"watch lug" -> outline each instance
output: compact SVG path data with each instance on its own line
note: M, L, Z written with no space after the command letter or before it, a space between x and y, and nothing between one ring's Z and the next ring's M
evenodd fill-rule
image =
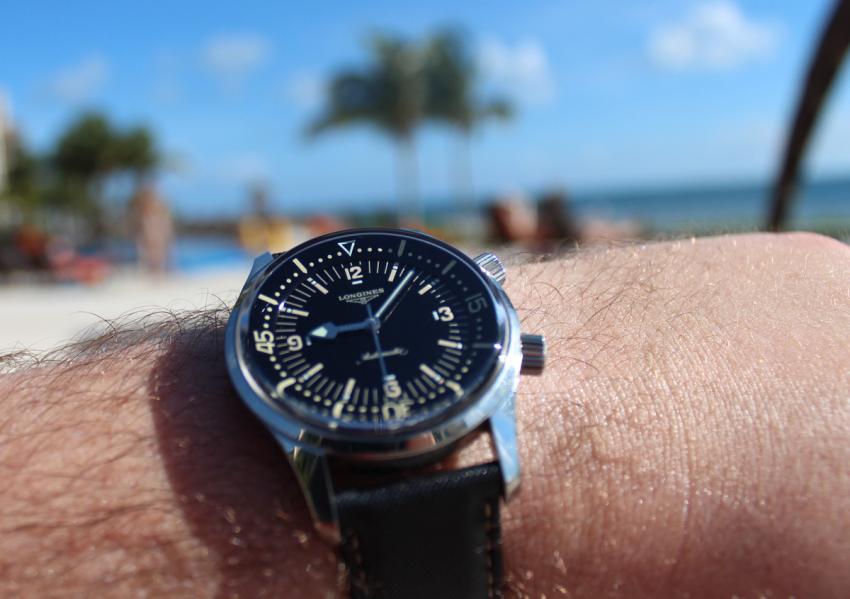
M265 268L269 264L273 261L273 257L270 252L266 252L259 255L254 259L251 270L249 274L249 278L253 277L257 273Z
M289 439L280 435L275 435L278 441L284 450L301 488L312 517L316 531L326 540L334 544L339 544L341 540L341 535L330 471L327 456L322 452L308 449Z
M273 261L274 257L271 253L266 252L255 257L249 274L240 293L240 295L246 291L253 282L256 276L265 270L266 267Z
M499 461L503 479L505 502L509 501L519 488L521 477L521 468L517 440L517 433L514 397L506 401L494 412L489 421L492 439L496 455Z

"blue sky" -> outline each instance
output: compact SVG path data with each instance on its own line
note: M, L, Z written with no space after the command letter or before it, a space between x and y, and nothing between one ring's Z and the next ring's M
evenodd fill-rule
M190 0L182 2L108 3L87 1L6 3L0 18L0 88L10 98L14 120L34 148L46 147L65 123L84 107L104 108L122 124L146 123L156 131L166 152L179 158L179 169L162 177L162 187L181 212L202 215L244 208L246 184L259 178L269 182L277 207L301 210L308 206L391 202L395 189L393 148L384 138L369 129L350 129L307 144L300 133L320 108L322 84L338 65L356 65L364 59L363 42L369 30L387 30L417 37L443 24L462 25L470 34L485 88L511 95L519 109L513 123L488 125L474 137L473 152L475 190L481 194L563 185L578 190L601 188L766 179L776 166L783 136L812 43L831 4L826 1L765 0L541 2L455 2L264 3L248 1L226 5ZM850 173L850 76L845 72L830 102L808 162L814 175ZM423 196L434 199L451 197L457 140L440 129L426 129L419 137L419 162Z

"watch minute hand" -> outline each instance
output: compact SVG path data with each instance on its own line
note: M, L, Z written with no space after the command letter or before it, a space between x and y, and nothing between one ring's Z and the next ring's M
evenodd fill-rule
M416 272L411 268L399 282L384 302L374 313L374 318L380 320L382 317L398 298L401 292L407 285L410 281L415 273Z

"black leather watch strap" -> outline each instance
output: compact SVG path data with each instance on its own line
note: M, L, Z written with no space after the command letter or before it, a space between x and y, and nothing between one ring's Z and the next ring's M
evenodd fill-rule
M337 495L337 504L342 534L342 553L349 570L352 599L488 599L501 597L502 571L500 544L499 506L502 484L499 464L491 463L469 468L432 474L368 490L346 490Z

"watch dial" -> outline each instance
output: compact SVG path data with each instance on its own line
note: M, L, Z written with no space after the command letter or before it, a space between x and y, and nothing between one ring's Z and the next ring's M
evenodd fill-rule
M258 289L251 305L248 330L243 332L243 352L250 372L272 398L316 424L331 429L395 430L445 418L459 410L492 374L502 347L495 298L481 269L465 255L445 244L424 235L396 230L364 230L344 232L315 239L288 252L270 271Z

